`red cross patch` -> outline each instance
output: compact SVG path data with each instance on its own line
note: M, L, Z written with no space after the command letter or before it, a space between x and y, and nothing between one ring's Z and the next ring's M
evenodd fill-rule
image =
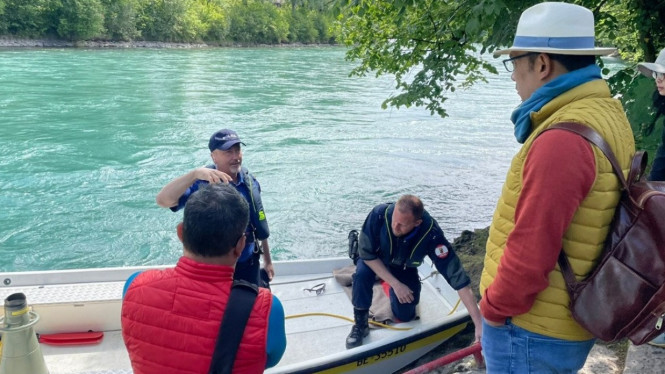
M447 257L449 253L449 251L447 247L442 244L439 244L435 249L435 253L438 258L443 259Z

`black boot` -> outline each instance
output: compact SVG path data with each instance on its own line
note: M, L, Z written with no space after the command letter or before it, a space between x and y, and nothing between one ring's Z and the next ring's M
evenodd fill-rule
M350 334L346 337L346 348L349 349L362 345L363 338L369 336L368 315L368 310L362 310L354 308L354 317L355 323L352 327Z

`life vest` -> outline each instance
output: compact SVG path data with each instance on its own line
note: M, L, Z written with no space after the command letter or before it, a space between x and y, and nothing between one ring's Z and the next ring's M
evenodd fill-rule
M160 270L151 270L139 274L129 287L122 303L122 333L135 374L204 374L208 372L223 313L226 309L233 280L233 268L228 266L202 264L182 256L175 268ZM237 353L233 369L233 374L251 374L263 372L267 361L267 344L268 322L273 297L268 290L260 288Z
M269 238L269 229L265 213L263 207L260 192L260 187L253 176L248 171L245 167L241 167L241 172L243 175L243 179L248 188L250 200L249 202L250 208L250 222L249 224L254 234L258 240L263 240Z
M394 203L390 203L377 209L381 212L378 221L382 223L379 236L380 248L379 255L385 264L400 267L410 267L417 268L421 264L427 252L432 246L430 242L432 233L440 231L440 228L426 211L423 212L422 223L418 226L417 231L413 237L406 240L395 236L392 232L391 227L392 217L394 209Z

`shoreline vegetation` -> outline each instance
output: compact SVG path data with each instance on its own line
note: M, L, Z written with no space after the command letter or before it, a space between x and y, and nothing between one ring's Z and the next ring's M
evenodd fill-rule
M222 44L216 43L200 43L149 41L111 41L91 40L71 41L45 38L39 39L21 38L6 36L0 36L0 48L78 48L121 49L141 48L168 49L192 49L215 48L252 48L256 47L267 48L300 47L312 47L339 46L335 43L301 43L297 42L289 43L270 44L256 43L226 43Z
M5 47L118 47L192 48L222 46L278 45L294 43L311 44L335 44L337 39L333 29L340 6L311 0L168 0L0 0L0 37Z

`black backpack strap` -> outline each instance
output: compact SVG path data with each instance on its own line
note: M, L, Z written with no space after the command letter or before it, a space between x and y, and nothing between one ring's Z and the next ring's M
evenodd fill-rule
M258 294L258 286L242 280L235 280L233 284L225 312L223 316L215 346L209 371L209 374L231 374L238 348L248 320Z

